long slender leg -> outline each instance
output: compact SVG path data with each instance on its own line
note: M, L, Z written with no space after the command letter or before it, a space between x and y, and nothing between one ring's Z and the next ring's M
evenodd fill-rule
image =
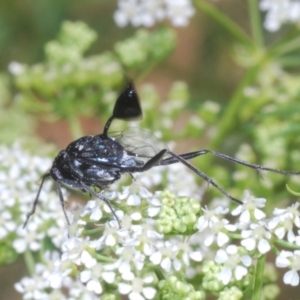
M77 182L72 180L67 179L63 179L58 182L57 183L57 192L58 192L63 211L67 221L68 225L70 225L67 215L65 210L64 201L61 189L61 184L62 184L73 189L82 191L82 189L83 189L91 195L95 196L106 203L109 207L111 211L116 219L120 228L121 228L121 226L119 220L114 211L114 210L107 199L97 193L87 185L85 183L81 182Z
M70 225L70 223L67 215L65 209L65 203L62 192L61 187L59 182L57 182L57 192L59 196L60 201L64 215L66 219L68 225Z
M36 197L33 203L32 208L26 215L26 219L24 224L23 227L24 228L25 228L30 218L35 212L39 197L41 191L44 183L45 179L50 176L50 173L47 173L42 176L42 180L40 184L39 189L37 193Z
M83 186L86 191L87 191L91 194L98 198L106 203L114 216L119 226L120 229L121 227L121 225L119 219L116 214L113 208L109 202L110 201L103 196L97 193L93 190L87 185L82 182L80 184Z
M182 163L207 182L212 185L217 189L223 194L231 200L232 200L238 203L238 204L242 204L242 202L229 194L223 189L211 178L201 171L196 168L192 165L184 158L166 149L163 149L156 155L146 162L144 166L136 171L142 172L147 170L155 166L159 165L160 159L166 154L170 154L173 158Z
M259 171L268 171L278 173L284 175L299 175L300 173L299 171L288 171L275 169L262 166L257 164L253 164L233 157L229 156L225 154L210 150L203 150L182 154L176 156L178 156L186 160L187 159L191 159L209 153L226 160L234 162L256 170ZM177 161L179 160L175 157L173 156L159 161L157 165L167 165L175 163L179 162Z

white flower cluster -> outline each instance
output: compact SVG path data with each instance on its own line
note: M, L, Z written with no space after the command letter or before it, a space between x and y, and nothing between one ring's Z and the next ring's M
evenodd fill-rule
M69 282L84 285L84 293L92 293L98 297L104 292L104 286L116 284L114 279L118 278L117 288L120 295L128 295L129 299L153 299L157 291L153 286L157 279L155 274L146 268L150 264L159 266L166 272L174 272L183 270L190 265L190 260L199 261L203 258L200 252L192 249L183 238L168 239L155 230L153 220L143 218L139 210L128 215L118 209L116 212L123 227L119 228L118 223L114 220L104 222L110 211L108 207L103 201L91 200L76 213L70 228L69 236L62 245L62 255L50 263L47 257L34 278L25 278L16 284L16 289L25 295L32 292L33 279L42 284L36 286L35 292L39 295L44 295L48 289L69 289L70 296L74 292ZM141 197L150 199L154 196L144 188L135 189L135 194L128 193L130 186L118 195L127 206L135 207L141 205ZM95 222L99 224L89 232L85 227ZM77 281L73 279L74 274L77 275Z
M265 28L269 31L277 31L282 25L282 24L291 22L300 25L300 0L260 0L260 8L262 11L266 11L265 21L264 24Z
M219 277L223 284L228 284L232 278L240 280L248 273L247 268L251 266L252 258L247 253L258 252L261 256L271 250L271 239L277 237L280 242L287 234L287 240L295 249L300 247L300 218L299 203L285 209L274 209L274 218L266 219L266 214L261 210L265 205L266 200L262 198L256 198L250 195L246 190L242 204L232 211L232 216L239 216L239 222L232 224L223 217L229 210L219 206L213 210L203 209L203 214L198 220L197 227L202 235L197 236L196 240L201 240L201 243L208 247L215 241L220 248L230 241L230 234L240 232L241 240L240 244L244 247L240 249L234 245L229 245L224 249L219 249L216 254L215 259L216 263L224 265ZM300 259L299 250L295 250L294 252L282 251L276 259L276 267L288 267L291 269L284 275L284 282L293 286L299 285ZM296 227L297 234L293 234Z
M1 199L0 204L0 222L1 226L0 233L0 240L13 239L12 245L17 253L23 253L27 250L36 251L41 248L43 239L47 236L51 239L52 243L58 247L62 243L64 236L64 232L66 227L58 196L52 190L51 181L45 183L40 195L39 203L36 214L30 221L26 228L22 228L27 214L31 209L32 205L37 193L41 175L47 171L52 163L50 159L31 155L25 151L22 150L19 144L16 144L11 147L0 146L0 195Z
M140 26L151 27L157 22L167 19L171 22L173 26L187 26L190 18L194 15L195 11L190 0L122 0L118 0L118 8L114 15L114 19L117 25L121 27L128 26L126 25L131 24L136 27Z
M229 208L218 207L214 209L200 208L198 200L175 196L169 192L165 192L152 194L147 188L157 188L167 177L171 188L182 190L184 186L193 195L199 190L193 176L188 176L189 171L180 164L151 170L143 176L147 189L140 181L136 180L129 186L122 187L122 192L103 191L106 198L110 199L120 222L121 228L106 204L98 199L91 200L83 207L69 213L71 224L68 228L56 193L51 190L51 181L45 183L39 199L43 209L38 209L24 230L21 227L36 195L38 178L50 167L51 160L30 155L16 146L10 148L0 147L1 168L0 173L1 208L0 221L2 225L0 232L0 239L11 239L11 243L17 253L41 250L45 237L53 243L51 252L40 251L41 261L36 265L33 277L25 277L15 286L25 299L98 299L100 295L109 295L109 290L116 289L120 295L127 295L129 299L153 299L158 292L157 275L152 268L158 268L166 276L180 273L191 278L198 273L201 261L212 260L217 267L216 279L223 285L240 282L252 272L255 262L253 258L267 253L276 247L288 247L295 251L278 250L275 263L277 267L290 269L284 275L284 282L293 286L299 285L300 257L300 218L299 203L284 209L275 209L271 218L267 218L263 210L266 200L262 198L255 198L246 191L242 204L230 213L238 219L232 223L224 216L229 214ZM232 244L233 239L240 240L240 247ZM209 249L213 244L218 248L214 253ZM185 235L180 234L185 231Z

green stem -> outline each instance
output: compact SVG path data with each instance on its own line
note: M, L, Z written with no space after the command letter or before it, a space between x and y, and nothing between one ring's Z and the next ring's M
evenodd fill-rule
M100 233L104 231L103 227L99 227L97 228L86 230L85 229L84 234L87 236L92 235L98 233Z
M300 246L298 246L294 244L288 242L284 240L277 239L275 242L276 244L289 249L296 250L300 250Z
M280 56L296 50L299 50L300 46L300 37L297 37L292 40L288 42L281 44L278 45L272 48L271 47L270 53L274 55L275 56Z
M262 28L261 23L260 12L258 8L258 1L256 0L248 0L248 5L250 17L251 29L254 41L256 45L260 48L262 48L264 45Z
M266 258L266 255L262 255L262 256L258 258L256 266L254 282L252 299L255 300L261 300L262 298L262 290L263 284L264 270Z
M194 4L197 8L205 13L215 20L218 23L226 30L237 40L241 43L249 46L253 44L249 36L235 23L220 11L207 1L199 0L194 0Z
M116 259L109 257L105 255L100 255L102 254L95 253L94 256L95 257L97 258L97 261L104 263L115 263L116 261Z
M31 251L27 249L24 253L24 260L28 271L30 275L33 275L35 271L35 262Z
M227 107L218 125L218 133L212 141L210 145L211 149L217 149L229 133L234 127L238 125L238 120L239 110L241 106L243 99L244 99L243 94L246 87L250 85L256 76L259 70L259 66L254 66L247 71L239 85L231 98Z

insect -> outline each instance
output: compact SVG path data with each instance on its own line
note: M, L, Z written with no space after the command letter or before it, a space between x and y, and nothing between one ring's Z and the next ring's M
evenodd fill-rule
M117 99L114 107L112 115L107 121L102 134L91 136L85 136L78 139L69 144L65 150L60 151L55 159L49 172L43 175L38 191L31 210L28 214L23 227L28 223L29 219L35 212L41 190L46 179L50 176L56 183L57 191L64 214L68 225L70 225L65 209L65 203L61 188L62 186L88 193L104 201L109 207L116 220L120 224L117 216L109 201L101 194L96 192L95 188L103 189L119 179L124 174L128 173L143 172L157 166L168 165L179 162L183 164L208 183L212 185L228 198L239 204L243 203L232 196L219 186L215 181L200 170L191 165L188 160L209 153L223 159L249 167L258 171L262 170L274 172L285 175L299 175L300 172L278 170L251 163L229 156L225 154L206 149L177 155L167 149L163 149L147 159L136 151L132 150L122 144L122 141L108 135L108 131L113 120L118 119L129 120L142 117L142 110L140 105L139 98L134 86L133 82L129 82L124 90Z

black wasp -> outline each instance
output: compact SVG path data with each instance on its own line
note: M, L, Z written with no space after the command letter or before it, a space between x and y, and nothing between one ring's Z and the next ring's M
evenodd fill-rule
M210 150L201 150L177 155L167 149L163 149L145 161L142 156L135 151L122 144L120 139L108 136L108 131L113 120L118 119L129 120L143 116L137 93L132 82L129 82L127 86L117 99L114 107L112 116L107 121L103 133L95 136L84 136L69 144L65 150L60 151L55 159L49 172L43 175L39 189L31 210L28 214L24 226L25 227L31 215L34 214L41 190L44 182L46 178L50 177L56 182L57 190L65 217L69 225L70 223L65 211L65 203L61 189L62 185L73 189L88 193L104 201L109 207L117 221L119 221L115 213L108 200L101 194L96 192L95 187L101 190L118 180L124 173L144 172L155 166L169 165L175 163L181 162L187 167L207 182L212 185L228 198L242 205L242 202L229 194L204 173L193 166L187 160L209 153L221 158L227 160L252 168L258 171L262 170L274 172L286 175L298 175L300 172L286 171L274 169L240 160L221 153Z

